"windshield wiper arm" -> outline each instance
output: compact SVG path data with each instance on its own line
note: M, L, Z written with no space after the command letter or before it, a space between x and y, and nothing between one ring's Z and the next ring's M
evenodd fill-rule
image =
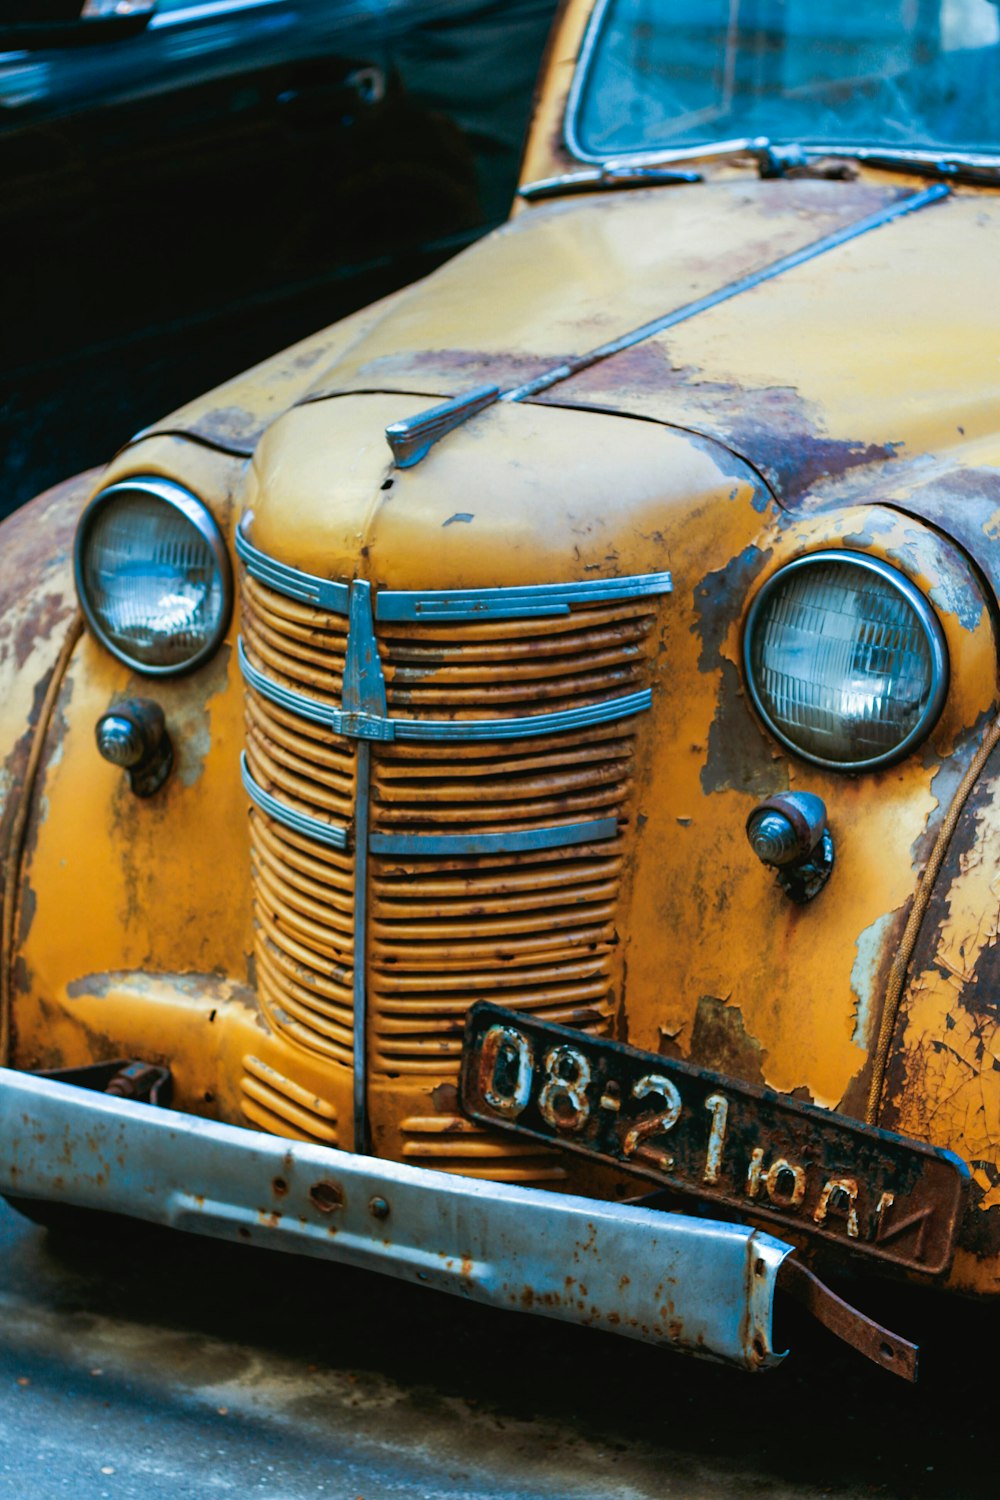
M635 187L697 183L703 181L702 173L690 170L676 170L652 166L604 167L582 170L524 184L518 190L518 196L529 202L579 193L620 190Z
M886 152L880 149L856 148L846 148L825 153L857 160L882 170L905 172L932 178L1000 186L1000 162L975 163L946 155L911 155L905 152Z
M803 146L796 144L775 145L762 137L750 146L749 153L757 158L759 174L766 178L782 177L822 159L856 161L883 170L948 181L957 181L1000 186L1000 162L973 162L945 154L908 150L893 151L878 147L848 146Z

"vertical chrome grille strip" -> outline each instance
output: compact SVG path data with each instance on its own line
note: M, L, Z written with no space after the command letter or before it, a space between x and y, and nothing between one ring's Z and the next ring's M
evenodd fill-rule
M354 1040L353 1059L354 1151L369 1154L370 1148L367 1102L367 1001L366 974L369 801L371 765L371 746L368 737L358 738L356 760L354 836L355 878L354 907ZM374 629L370 583L358 579L350 585L348 641L344 667L342 701L345 720L361 724L386 718L387 694Z
M371 756L371 745L362 740L358 746L356 765L355 856L354 941L354 967L353 990L354 1012L353 1086L354 1128L353 1150L369 1155L370 1145L367 1100L367 1003L366 970L369 799Z

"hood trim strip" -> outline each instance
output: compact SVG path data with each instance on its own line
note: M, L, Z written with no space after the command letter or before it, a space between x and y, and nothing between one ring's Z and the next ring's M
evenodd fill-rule
M680 307L580 356L572 358L530 381L503 393L498 399L507 402L523 401L595 364L752 289L877 228L951 196L951 188L946 184L936 184L927 189L907 195L866 216L702 297Z
M484 387L454 397L446 405L390 425L385 434L395 454L394 440L399 432L405 430L409 447L408 467L419 461L434 443L473 414L498 402L519 403L530 399L602 361L628 349L880 227L952 196L948 184L934 184L929 188L899 197L883 208L711 292L677 308L579 356L575 356L520 385L490 397ZM458 421L441 422L444 410L462 414Z

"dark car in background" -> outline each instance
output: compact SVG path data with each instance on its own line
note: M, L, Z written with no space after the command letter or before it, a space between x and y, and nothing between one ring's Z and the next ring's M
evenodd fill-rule
M168 404L188 397L310 329L417 276L507 214L542 46L556 4L550 0L0 0L0 242L3 246L0 359L0 515L60 473L96 460Z

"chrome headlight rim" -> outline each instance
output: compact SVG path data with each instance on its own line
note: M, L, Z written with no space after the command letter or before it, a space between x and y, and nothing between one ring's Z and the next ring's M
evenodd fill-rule
M195 670L215 654L227 633L234 605L234 588L232 567L227 546L217 523L205 504L193 493L178 482L157 476L137 475L116 481L96 494L82 513L77 529L74 546L74 578L78 600L87 624L105 649L135 672L151 677L178 676ZM88 599L84 581L84 557L90 530L96 518L109 502L128 493L146 494L171 506L190 522L209 547L219 571L223 593L223 606L215 629L202 647L184 662L162 665L142 662L127 652L107 634Z
M844 548L829 548L806 553L779 567L758 590L747 613L742 642L742 660L744 679L754 708L770 734L799 759L824 769L846 774L860 774L889 767L903 760L931 734L940 717L947 697L950 679L950 661L943 628L931 603L919 587L896 566L873 555ZM791 574L819 564L830 564L849 565L869 571L899 592L913 610L923 631L929 649L931 665L931 690L927 702L916 723L897 745L881 754L861 760L837 760L820 756L798 744L772 720L755 681L752 659L754 634L769 600Z

